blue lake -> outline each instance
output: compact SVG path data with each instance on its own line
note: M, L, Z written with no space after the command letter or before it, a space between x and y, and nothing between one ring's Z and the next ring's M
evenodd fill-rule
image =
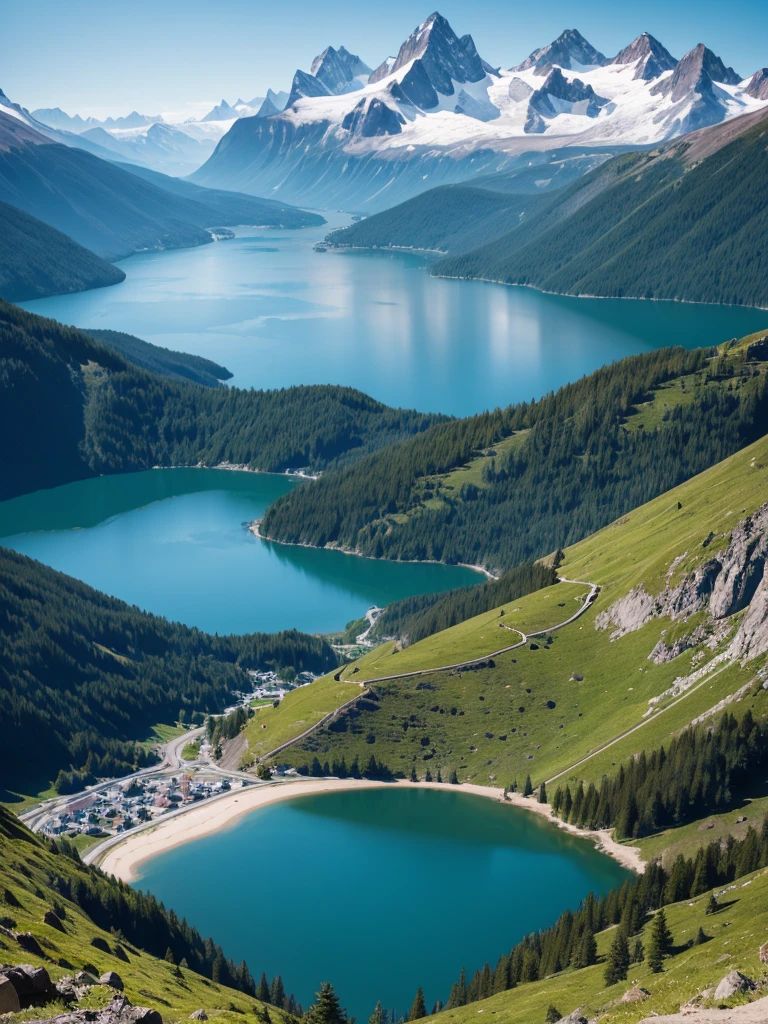
M292 232L242 230L236 239L191 249L137 255L120 263L128 278L118 286L24 303L25 308L76 326L121 330L169 348L206 356L226 365L235 375L232 383L242 387L275 388L301 384L327 383L353 386L390 405L463 415L540 396L624 356L671 344L708 345L766 328L768 313L758 310L665 302L575 299L541 294L531 289L430 278L427 257L405 253L315 253L312 246L330 228L345 221L341 215L328 215L329 226Z

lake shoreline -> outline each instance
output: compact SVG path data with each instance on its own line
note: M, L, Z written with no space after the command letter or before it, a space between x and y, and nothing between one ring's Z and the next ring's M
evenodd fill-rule
M263 534L260 529L262 520L255 519L247 527L248 531L260 540L271 543L314 550L328 550L377 562L390 562L394 564L428 564L460 567L469 569L484 576L487 581L496 581L501 577L495 575L482 566L466 563L447 563L432 559L426 560L404 559L387 559L366 555L356 550L340 547L325 545L321 547L303 542L295 542L280 540Z
M578 828L553 817L550 806L511 792L505 802L502 789L469 784L454 787L444 783L399 781L393 783L361 779L302 779L296 782L280 782L233 792L212 802L191 808L178 816L158 823L156 827L135 833L94 859L102 870L127 883L133 883L141 879L140 867L152 858L193 840L233 826L244 816L258 809L278 802L303 796L398 786L468 793L535 813L571 834L591 841L597 849L630 871L641 873L646 869L638 848L625 846L613 839L609 830L593 831Z

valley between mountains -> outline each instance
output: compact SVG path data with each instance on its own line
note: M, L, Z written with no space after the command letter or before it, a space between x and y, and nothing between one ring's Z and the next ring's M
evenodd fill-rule
M666 11L653 15L659 38L627 13L628 37L590 8L591 39L568 27L547 44L542 11L465 11L477 34L434 11L411 30L395 12L358 13L345 41L318 39L295 70L318 13L299 1L292 32L273 32L279 12L223 2L212 19L191 6L180 23L160 1L141 41L110 7L94 16L73 0L72 22L108 47L114 69L42 7L35 34L40 53L9 61L0 114L0 1017L8 1024L356 1024L466 1024L484 1013L504 1024L755 1024L768 1018L768 68L756 65L761 14ZM333 3L321 13L328 38L344 27ZM6 18L7 37L26 50L15 26L29 15L20 8ZM73 55L67 76L53 75L62 48Z

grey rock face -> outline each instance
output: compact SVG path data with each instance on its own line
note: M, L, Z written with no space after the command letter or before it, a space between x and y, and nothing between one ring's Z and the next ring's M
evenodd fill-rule
M715 1000L722 1000L727 999L737 993L754 990L756 986L752 980L739 972L734 970L722 979L715 990L714 997Z
M342 94L361 87L359 82L355 81L358 76L367 76L371 74L371 69L356 55L349 53L343 45L337 50L331 45L313 60L310 71L311 75L318 79L332 94Z
M734 527L727 549L689 574L674 588L667 586L658 596L652 597L641 584L596 617L595 627L599 629L615 627L611 638L615 639L640 628L656 617L668 617L674 620L683 619L699 611L707 609L716 622L745 609L749 609L729 650L730 656L742 659L756 656L768 649L768 584L765 579L768 562L768 502ZM657 646L651 656L664 653Z
M619 65L625 65L640 61L633 77L635 80L651 81L666 71L672 70L678 62L661 43L647 32L637 37L630 45L618 53L611 63Z
M421 65L433 88L444 95L454 95L453 80L462 83L479 81L485 77L486 72L470 35L459 39L446 19L435 12L411 34L401 47L392 70L397 71L413 61Z
M572 69L575 64L581 66L601 66L607 63L606 57L596 49L575 29L570 29L563 32L558 38L548 45L534 51L519 65L510 70L521 71L535 68L537 74L546 75L554 64L566 69Z
M188 1018L192 1020L205 1021L209 1020L208 1015L204 1009L201 1008L192 1012Z
M591 85L586 85L579 79L567 80L558 67L550 72L542 86L534 92L530 99L530 108L544 118L555 118L560 111L552 100L558 100L568 103L581 104L580 113L588 117L596 117L608 100L597 95Z
M305 97L313 97L330 95L330 91L323 83L313 76L301 70L297 70L294 76L287 106L291 106L298 100Z
M368 79L369 84L377 82L387 77L391 74L395 64L396 58L392 57L389 57L379 65L371 74Z
M356 137L371 137L385 135L392 135L400 133L405 120L402 115L388 106L379 99L375 97L369 100L362 99L351 112L347 114L342 123L342 127Z
M749 84L745 89L746 94L754 98L762 100L768 99L768 68L762 68L756 72L751 78Z

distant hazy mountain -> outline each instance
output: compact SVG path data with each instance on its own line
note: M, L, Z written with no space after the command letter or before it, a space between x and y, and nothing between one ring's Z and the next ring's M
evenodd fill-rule
M13 206L0 202L0 294L8 301L17 302L58 294L73 292L116 284L126 279L123 271L102 259L64 234Z
M81 133L81 138L90 140L120 156L121 160L145 165L164 173L183 175L196 170L214 150L216 141L213 137L198 139L177 127L163 123L154 123L148 127L129 129L114 129L110 132L100 127L90 128Z
M194 199L166 189L110 161L102 160L81 150L58 144L28 126L22 119L0 112L0 200L16 207L58 229L101 256L114 259L140 250L195 246L212 240L208 227L232 224L277 225L294 227L323 222L321 218L271 200L263 200L248 196L233 196L223 206L215 195L208 204L206 190L198 190ZM195 188L187 183L180 183L182 187Z
M496 68L482 58L469 34L458 36L444 17L435 12L406 38L395 57L388 57L366 76L367 65L343 47L329 47L314 59L309 71L296 71L286 109L275 114L268 105L260 118L238 118L193 179L205 185L281 195L292 201L376 211L435 185L466 180L480 173L514 169L529 154L570 146L577 153L648 146L768 105L768 87L760 73L744 80L704 46L698 46L678 62L656 38L644 32L610 59L572 28L507 71Z
M115 118L109 117L103 120L90 117L84 119L79 115L70 116L59 108L40 108L31 112L32 116L37 120L51 127L80 133L88 129L98 127L110 129L126 129L143 127L164 122L161 115L150 116L133 111L128 115Z

